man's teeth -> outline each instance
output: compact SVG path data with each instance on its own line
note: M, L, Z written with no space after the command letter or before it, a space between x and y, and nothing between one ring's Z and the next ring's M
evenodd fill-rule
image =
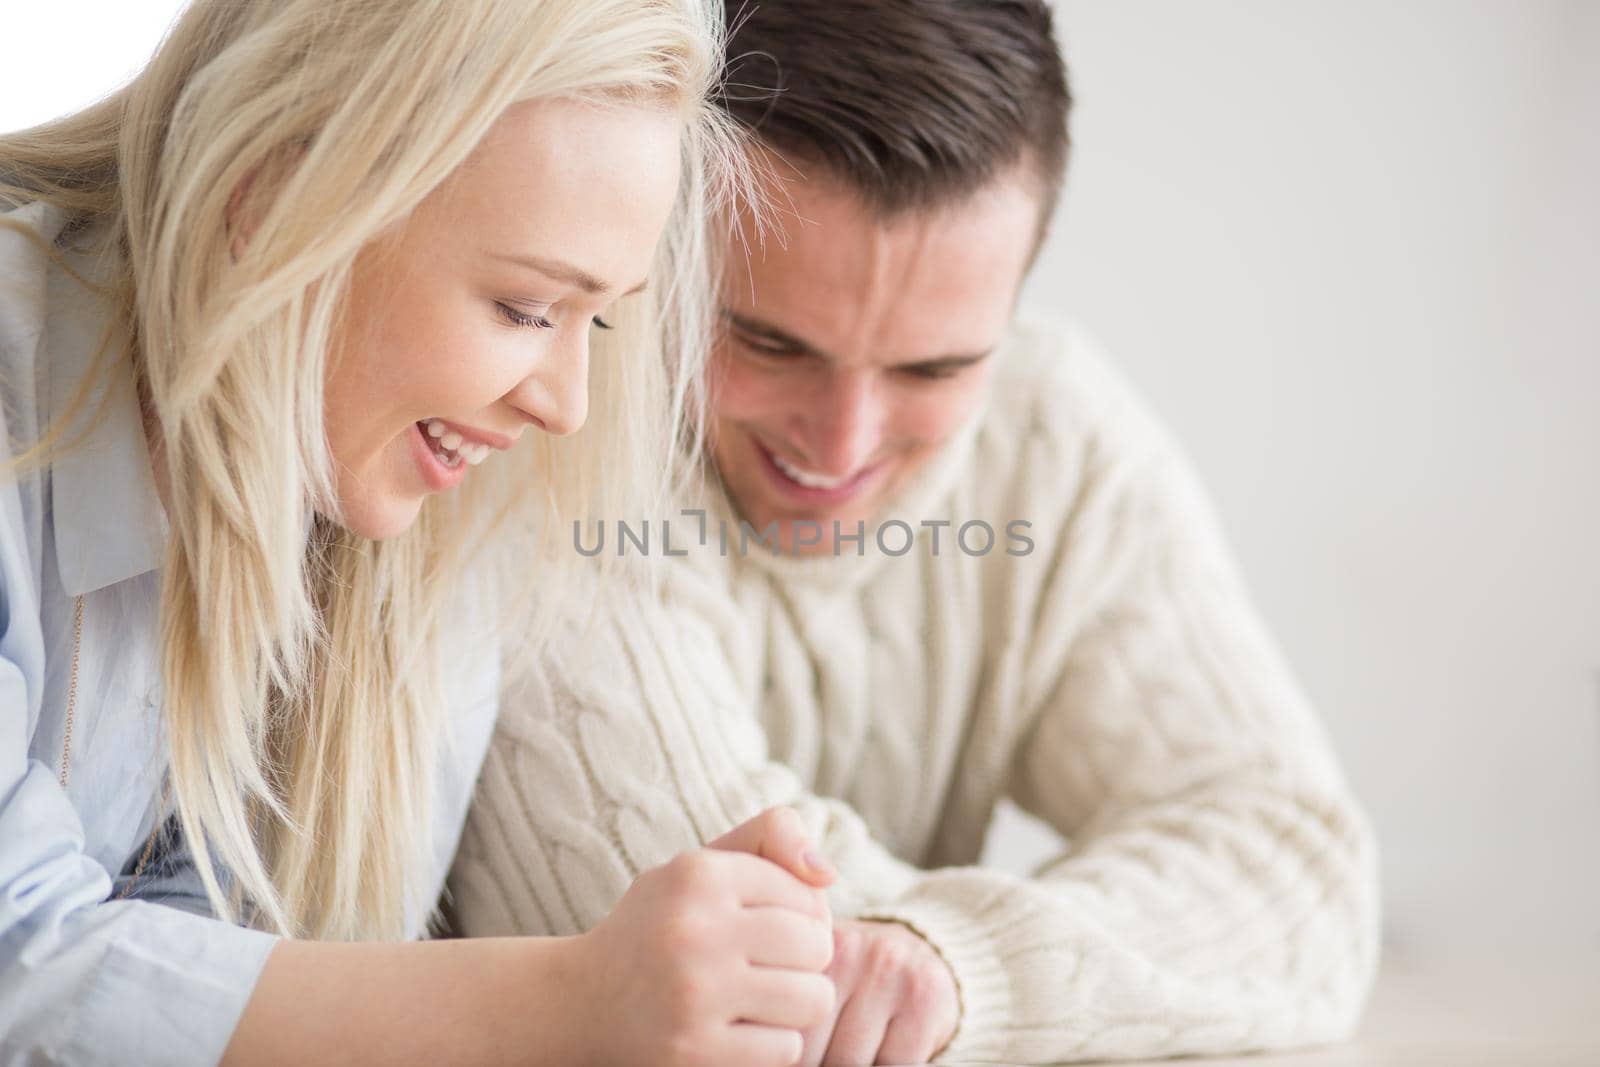
M447 467L456 467L462 460L473 466L481 464L488 456L491 450L487 445L466 442L460 434L451 430L439 419L431 419L423 423L431 446Z
M851 476L832 478L806 471L790 464L774 454L773 461L786 476L804 487L823 490L837 489L851 481Z

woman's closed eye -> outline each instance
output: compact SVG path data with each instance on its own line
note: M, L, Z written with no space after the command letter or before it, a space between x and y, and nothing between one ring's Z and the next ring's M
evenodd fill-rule
M523 328L550 329L558 328L559 324L551 320L545 314L523 312L505 302L497 301L496 306L502 317L512 325ZM612 325L596 315L592 321L593 325L601 329L608 330L613 329Z
M496 301L496 307L502 318L512 325L524 328L553 329L558 325L541 313L530 313L521 311L509 304L501 301Z

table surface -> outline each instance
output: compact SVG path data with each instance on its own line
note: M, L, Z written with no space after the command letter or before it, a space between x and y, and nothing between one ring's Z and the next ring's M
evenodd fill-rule
M1558 962L1471 960L1440 961L1386 960L1357 1037L1347 1044L1292 1053L1163 1061L1167 1067L1406 1067L1600 1067L1600 956Z

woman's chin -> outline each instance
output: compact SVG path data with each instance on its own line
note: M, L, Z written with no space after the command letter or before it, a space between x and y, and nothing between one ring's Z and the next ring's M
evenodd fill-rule
M339 524L345 529L359 537L376 541L391 539L407 532L416 522L424 499L420 496L406 497L395 494L374 494L364 498L347 499L341 502L341 514L338 518Z

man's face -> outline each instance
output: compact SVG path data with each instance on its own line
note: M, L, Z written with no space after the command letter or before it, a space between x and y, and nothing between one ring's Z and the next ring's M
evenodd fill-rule
M773 200L783 208L778 227L762 244L747 220L721 287L725 316L713 357L713 459L741 516L759 530L778 520L782 547L793 551L795 520L817 521L824 532L821 544L807 548L815 533L802 535L802 552L833 552L832 522L851 534L865 520L869 541L881 508L972 417L987 388L994 350L1003 337L1037 238L1041 198L1030 173L1020 169L960 203L883 221L855 193L827 179L806 180L787 170ZM915 525L923 516L897 516Z

